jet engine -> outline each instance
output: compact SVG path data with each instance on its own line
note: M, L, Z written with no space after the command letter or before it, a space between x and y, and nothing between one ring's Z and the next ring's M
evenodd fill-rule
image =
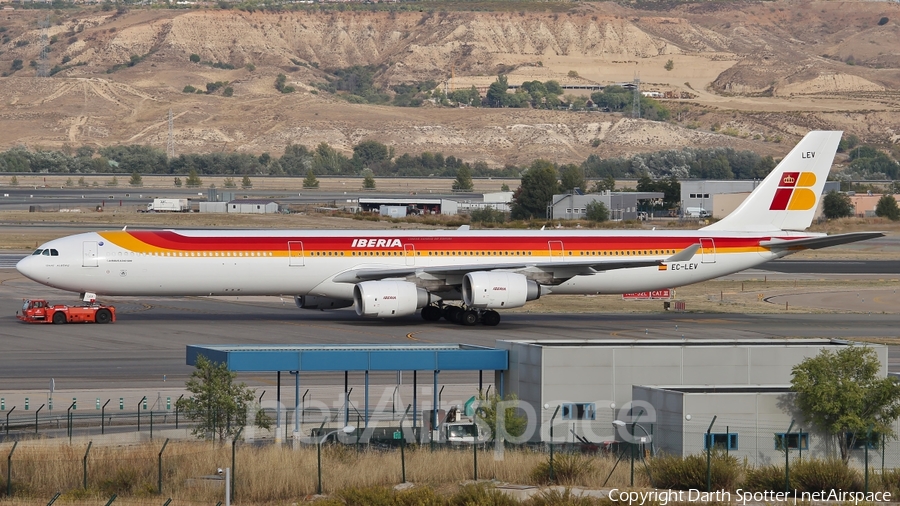
M337 309L349 307L354 304L352 300L336 299L325 297L313 296L307 295L305 296L294 296L295 303L298 308L312 310L324 310Z
M353 301L356 312L360 316L377 318L398 317L414 314L418 308L424 307L430 304L434 298L425 289L417 287L414 283L403 281L365 281L354 286Z
M463 279L462 290L464 302L468 307L482 309L493 309L521 307L528 301L538 299L541 293L541 287L537 282L527 279L524 275L508 272L483 271L467 273Z

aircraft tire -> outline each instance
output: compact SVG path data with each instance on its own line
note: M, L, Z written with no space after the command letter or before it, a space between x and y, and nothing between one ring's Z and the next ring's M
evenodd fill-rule
M501 319L500 315L497 311L489 310L482 313L482 321L483 325L488 326L497 326Z
M95 316L95 322L101 324L110 323L111 319L111 312L107 309L99 309Z
M53 325L54 324L63 324L67 323L67 319L64 313L60 312L55 312L52 318Z
M462 312L460 319L463 325L470 326L474 325L478 323L479 317L477 312L473 310L467 310Z
M439 321L443 313L439 307L430 305L422 308L421 313L422 318L427 321Z

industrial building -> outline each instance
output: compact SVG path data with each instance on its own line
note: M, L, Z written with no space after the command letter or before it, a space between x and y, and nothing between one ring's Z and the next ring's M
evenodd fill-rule
M269 200L261 200L246 199L242 200L233 200L227 203L227 213L254 214L264 214L279 213L279 206L277 202Z
M757 187L761 180L685 180L680 182L681 194L681 209L694 208L702 208L710 212L713 218L721 219L728 215L741 204L745 198ZM826 181L822 194L840 190L840 181Z
M608 441L627 439L633 422L639 438L644 431L655 450L680 455L696 454L705 448L705 433L715 415L713 445L724 445L752 463L769 464L781 454L774 442L779 433L788 443L820 457L830 450L827 439L816 435L795 410L789 388L793 366L825 349L836 350L853 344L844 341L820 339L764 339L760 340L586 340L571 341L499 340L496 346L509 351L509 370L497 372L497 383L504 385L505 392L515 395L535 412L540 429L533 434L531 441L548 441L551 419L556 430L552 441L559 443L581 440L599 444ZM881 363L880 375L887 376L887 346L867 345L875 350ZM612 423L617 420L627 422L627 431L617 431Z
M387 210L388 216L392 216L391 212L391 208L401 207L406 209L406 215L415 214L432 214L455 215L458 213L458 203L452 200L439 198L398 198L383 197L379 198L359 198L358 203L360 212L381 212L383 205Z
M572 220L585 219L587 206L594 202L602 202L609 211L609 219L613 221L630 220L635 220L639 218L639 214L648 210L652 201L660 201L665 195L660 192L608 192L593 194L583 194L573 193L554 195L549 210L551 220Z

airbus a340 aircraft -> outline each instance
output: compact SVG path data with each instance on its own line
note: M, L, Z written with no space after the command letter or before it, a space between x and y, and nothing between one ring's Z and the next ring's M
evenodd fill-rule
M831 235L803 232L811 223L842 132L817 131L809 133L735 211L720 221L699 230L575 231L551 230L529 231L414 231L150 230L85 233L50 241L19 262L16 268L28 278L52 287L82 293L86 301L100 295L157 296L256 295L294 295L298 307L305 309L334 309L352 306L363 317L387 318L411 315L420 309L425 321L447 320L465 324L497 325L501 319L497 309L516 308L547 294L616 294L681 286L744 270L804 249L815 249L878 237L878 232Z

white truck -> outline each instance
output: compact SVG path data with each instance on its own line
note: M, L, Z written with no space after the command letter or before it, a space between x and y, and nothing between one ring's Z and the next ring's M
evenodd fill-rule
M686 207L684 215L687 218L699 218L701 219L710 217L711 215L708 211L701 207Z
M457 445L462 444L473 444L477 443L481 444L489 441L489 434L473 421L474 420L463 418L461 406L455 406L449 410L445 419L441 426L441 430L440 439L448 443Z
M190 204L188 199L157 198L147 205L147 212L190 212Z

